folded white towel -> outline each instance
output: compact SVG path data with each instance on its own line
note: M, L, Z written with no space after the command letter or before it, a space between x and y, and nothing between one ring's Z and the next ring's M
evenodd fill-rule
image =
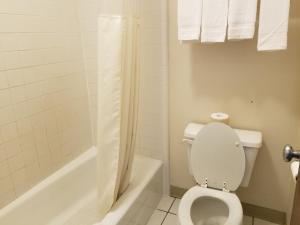
M287 42L288 22L289 16L290 0L261 0L260 15L259 29L258 44L258 50L261 51L278 50L282 50L287 48Z
M227 27L228 15L228 0L203 0L202 24L201 38L201 42L224 42L225 40Z
M178 39L182 41L199 40L200 38L201 27L202 11L202 0L178 0Z
M228 24L228 39L252 39L254 36L255 30L255 26L257 10L257 0L231 0L229 1Z

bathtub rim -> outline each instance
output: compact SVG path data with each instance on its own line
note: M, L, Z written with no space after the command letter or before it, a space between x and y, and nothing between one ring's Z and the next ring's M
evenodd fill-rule
M13 201L1 209L0 210L0 218L5 215L12 211L16 208L21 204L27 201L32 197L49 186L62 178L73 171L80 167L83 163L88 161L92 159L97 155L97 150L95 146L92 146L92 147L72 160L68 163L63 166L59 169L55 171L44 179L35 185L27 191L18 197Z
M160 160L155 159L141 155L137 154L134 156L143 160L150 161L151 159L151 171L147 171L147 175L143 177L141 181L143 182L138 182L138 186L133 180L126 190L121 196L108 213L102 220L93 224L94 225L117 225L119 221L123 220L122 219L126 214L126 213L131 205L132 206L137 200L142 192L146 187L155 175L161 170L163 177L163 162ZM163 185L163 181L162 179L162 183ZM141 179L137 180L140 181Z
M135 172L133 170L133 179L131 184L120 198L115 204L112 208L110 212L100 221L93 224L95 225L103 225L107 221L111 222L108 224L116 224L125 216L127 211L132 204L138 199L140 193L145 189L147 185L156 174L161 170L163 170L163 163L162 161L145 156L137 154L135 154L135 160L133 161L141 161L136 159L147 160L151 166L151 171L146 171L145 176L138 178L134 176ZM93 146L84 152L68 163L38 183L30 189L6 206L0 209L0 218L12 212L23 204L27 202L37 194L46 189L60 180L89 161L94 160L97 155L97 148ZM133 182L138 179L138 182Z

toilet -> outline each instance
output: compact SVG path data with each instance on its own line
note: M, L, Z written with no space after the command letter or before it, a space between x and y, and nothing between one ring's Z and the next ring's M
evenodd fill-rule
M235 192L239 186L247 187L249 183L258 151L262 144L262 132L234 129L227 125L222 123L211 123L206 125L191 123L185 129L183 141L187 144L187 153L188 157L189 171L195 178L197 185L189 189L183 196L178 209L178 216L180 225L242 225L243 215L243 211L241 203Z

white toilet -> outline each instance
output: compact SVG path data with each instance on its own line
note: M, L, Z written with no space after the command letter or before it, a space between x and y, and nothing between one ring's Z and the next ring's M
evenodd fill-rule
M262 135L260 132L234 129L222 123L213 123L206 125L191 123L185 128L184 141L188 144L187 153L188 151L189 171L194 177L198 185L191 188L184 195L179 205L178 216L181 225L242 225L243 213L241 202L234 192L239 186L248 186L258 151L262 144Z

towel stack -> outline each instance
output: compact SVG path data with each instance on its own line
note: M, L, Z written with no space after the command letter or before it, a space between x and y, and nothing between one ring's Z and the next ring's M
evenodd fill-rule
M228 0L203 0L202 26L201 41L202 42L224 42L224 41L226 37L227 19L228 15Z
M202 1L196 0L179 0L178 3L178 34L179 40L184 41L188 41L199 40L200 36L202 19Z
M228 27L228 38L229 40L236 39L252 39L254 36L255 30L255 26L257 10L257 0L230 0L229 5Z
M287 42L288 24L289 16L290 0L261 0L260 21L259 31L258 38L258 50L263 51L281 50L287 48Z
M227 34L229 40L253 39L255 33L255 29L257 10L257 0L178 0L178 36L180 41L200 41L204 43L209 43L224 42ZM287 49L287 36L290 0L261 0L260 19L259 25L258 46L258 50L263 51Z

